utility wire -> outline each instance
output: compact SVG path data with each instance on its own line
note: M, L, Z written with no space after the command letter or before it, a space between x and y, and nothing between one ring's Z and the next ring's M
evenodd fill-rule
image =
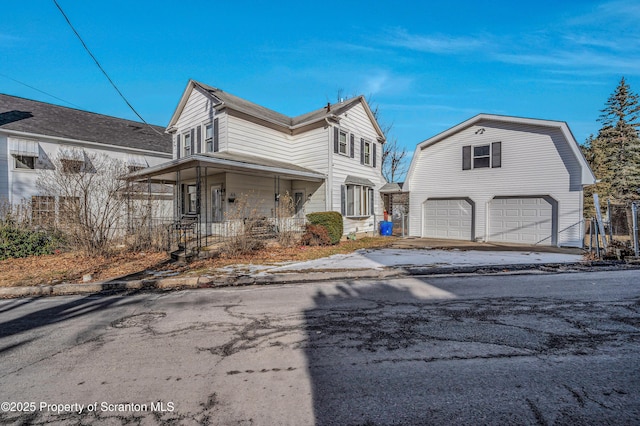
M1 73L0 72L0 76L1 76L29 88L46 95L65 103L75 107L79 109L83 109L83 108L73 103L46 92L28 84Z
M79 34L76 30L67 16L61 7L56 0L52 1L59 10L72 30L80 41L82 45L87 52L110 83L120 96L125 102L128 106L142 122L155 132L160 135L162 134L145 121L139 113L135 109L116 85L101 65L97 59L92 53Z

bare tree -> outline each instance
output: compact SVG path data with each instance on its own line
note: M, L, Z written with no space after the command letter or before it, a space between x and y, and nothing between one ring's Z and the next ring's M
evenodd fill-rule
M109 253L111 243L125 222L127 202L125 195L126 183L122 178L128 173L126 163L103 154L87 154L81 151L77 151L58 156L53 162L53 170L43 170L39 173L37 184L42 194L50 198L55 197L57 205L56 225L63 229L72 245L90 255L104 255Z

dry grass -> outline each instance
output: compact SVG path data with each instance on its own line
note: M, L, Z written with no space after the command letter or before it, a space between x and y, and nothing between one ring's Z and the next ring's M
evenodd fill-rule
M99 256L95 257L90 257L74 252L68 252L57 254L4 260L0 262L0 287L43 285L57 284L62 282L79 283L85 274L91 274L94 280L106 280L152 268L169 259L166 253L130 253L117 255L107 258Z
M268 244L265 249L250 255L232 257L223 255L214 259L196 261L185 267L170 265L163 265L169 258L166 253L125 253L109 257L88 257L75 252L70 252L0 261L0 287L47 285L65 282L76 283L81 282L84 274L91 274L94 281L108 280L150 269L170 269L189 274L201 274L214 269L235 264L272 264L289 261L303 261L316 259L338 254L349 253L359 249L388 247L396 238L391 237L372 237L351 241L343 241L334 246L314 247L297 246L288 248L279 246L276 242Z

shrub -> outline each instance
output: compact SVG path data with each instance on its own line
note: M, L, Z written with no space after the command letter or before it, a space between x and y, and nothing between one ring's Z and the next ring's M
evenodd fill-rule
M44 231L17 228L14 224L6 223L0 226L0 260L4 260L9 258L24 257L35 255L52 254L56 248L60 245L61 240L57 235L48 233Z
M312 224L322 226L327 230L332 245L333 244L337 244L341 239L343 232L343 219L341 213L331 211L329 212L320 212L307 214L308 221Z
M320 225L306 224L305 231L301 238L301 245L314 246L329 245L331 244L331 240L325 227Z

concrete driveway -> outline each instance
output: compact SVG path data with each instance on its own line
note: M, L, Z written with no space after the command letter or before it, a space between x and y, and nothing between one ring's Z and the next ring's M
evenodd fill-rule
M381 270L391 268L415 267L424 268L458 268L473 267L554 264L571 264L581 262L583 258L583 250L552 247L516 245L416 238L398 239L390 248L362 250L347 254L341 254L315 260L288 264L271 268L264 268L263 273L275 273L299 271L342 270Z

